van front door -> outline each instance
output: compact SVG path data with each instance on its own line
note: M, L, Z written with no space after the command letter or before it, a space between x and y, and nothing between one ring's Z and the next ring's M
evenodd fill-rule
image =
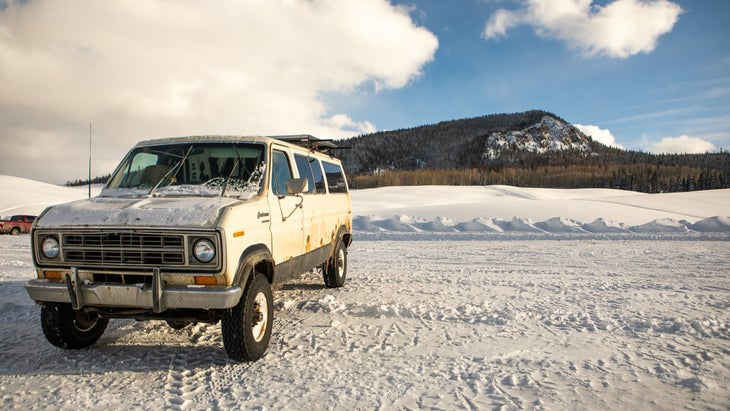
M268 198L270 213L270 223L272 254L277 266L275 282L282 282L303 272L299 266L302 262L298 258L304 253L303 216L301 204L302 196L287 195L286 186L286 181L293 177L290 156L282 149L273 148L272 153L272 171Z

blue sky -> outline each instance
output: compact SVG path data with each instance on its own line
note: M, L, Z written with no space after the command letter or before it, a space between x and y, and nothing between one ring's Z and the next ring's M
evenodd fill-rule
M484 39L482 33L490 17L500 9L519 10L523 4L515 1L453 1L423 0L401 2L417 7L411 13L417 23L422 24L438 37L439 45L434 60L423 67L423 75L404 88L378 93L363 91L355 98L350 95L332 101L356 118L368 118L380 128L393 129L485 114L540 109L552 112L572 123L597 126L610 131L618 144L631 149L649 150L664 138L687 136L709 142L718 149L730 147L730 1L675 1L683 10L670 32L658 37L655 49L625 57L589 56L562 40L538 35L533 27L525 25L508 30L505 36L497 39Z
M92 128L93 175L110 173L130 147L140 140L160 137L208 134L266 135L307 133L322 137L341 138L375 131L398 129L487 114L544 109L580 126L597 140L627 148L658 152L699 152L730 148L730 1L640 0L224 0L209 2L180 0L0 0L0 136L4 152L14 153L0 162L0 173L57 183L86 177L90 124Z

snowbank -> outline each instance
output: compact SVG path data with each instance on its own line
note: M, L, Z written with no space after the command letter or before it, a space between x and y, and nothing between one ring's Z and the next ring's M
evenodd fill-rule
M640 234L695 233L705 233L730 234L730 218L716 216L690 223L685 220L678 221L670 218L658 219L641 225L629 226L601 218L589 223L583 223L563 217L556 217L540 222L534 222L529 219L515 217L510 220L489 218L484 217L465 222L456 223L449 219L440 216L433 220L420 219L416 217L404 215L396 215L389 218L385 218L378 216L356 216L353 220L353 227L355 231L362 233L412 232L417 233L532 233L555 234L614 234L618 233L627 234L635 233Z
M449 233L584 234L637 234L730 233L730 189L684 193L648 194L607 189L557 189L523 188L507 186L420 186L416 187L390 187L352 191L355 230L362 233ZM7 194L0 199L0 215L23 214L39 214L46 206L87 198L87 187L75 188L62 187L9 176L0 176L0 185ZM92 195L97 194L101 187L95 186Z
M12 176L0 175L0 189L4 193L0 198L0 215L6 216L18 214L31 215L38 215L48 206L88 198L88 187L65 187ZM96 185L92 187L92 197L99 193L101 186Z
M713 233L730 234L730 189L686 193L648 194L606 189L580 189L574 190L526 188L503 186L471 187L435 186L416 187L391 187L353 191L354 229L362 233L413 232L448 233L481 233L606 234L652 234Z

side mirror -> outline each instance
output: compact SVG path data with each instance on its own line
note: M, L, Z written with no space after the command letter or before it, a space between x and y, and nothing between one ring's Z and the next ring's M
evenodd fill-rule
M308 191L308 180L305 178L299 178L295 179L290 179L286 180L286 190L288 195L294 195L303 193Z

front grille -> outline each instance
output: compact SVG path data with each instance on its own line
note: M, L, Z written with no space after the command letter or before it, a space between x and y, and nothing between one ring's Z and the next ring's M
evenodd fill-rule
M67 234L63 236L63 241L65 246L111 247L176 247L180 248L183 247L183 236L179 235L160 235L148 234L126 233L94 233L90 234Z
M85 265L104 266L157 266L161 265L172 266L180 266L185 265L185 243L183 235L175 234L144 234L129 232L96 233L82 233L64 234L62 238L62 246L65 263Z
M111 274L103 273L101 274L93 274L93 281L96 283L108 283L131 284L143 284L152 285L152 275L126 274Z

